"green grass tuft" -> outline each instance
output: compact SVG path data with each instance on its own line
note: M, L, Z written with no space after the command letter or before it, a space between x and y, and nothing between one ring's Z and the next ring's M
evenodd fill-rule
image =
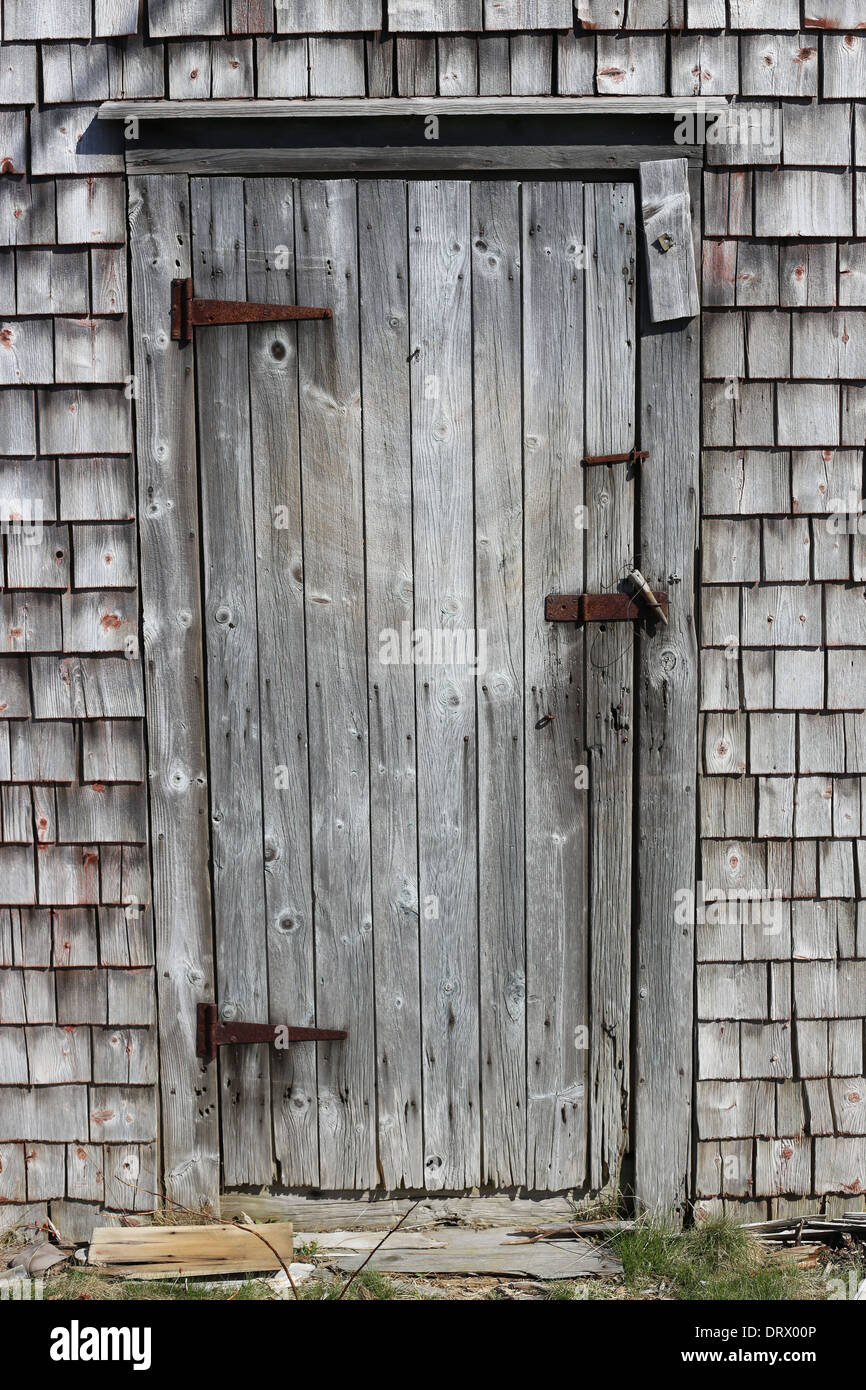
M704 1301L736 1301L747 1300L774 1301L823 1298L820 1273L790 1267L778 1267L763 1259L758 1247L742 1228L725 1218L714 1218L702 1222L680 1234L642 1220L633 1229L613 1236L610 1243L623 1262L626 1284L632 1290L662 1285L664 1294L673 1299Z

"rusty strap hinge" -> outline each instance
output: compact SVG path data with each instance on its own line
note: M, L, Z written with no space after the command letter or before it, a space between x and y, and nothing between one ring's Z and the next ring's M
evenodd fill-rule
M224 1022L219 1019L215 1003L200 1003L197 1007L196 1056L208 1062L215 1060L219 1045L269 1043L285 1040L293 1043L343 1040L349 1036L346 1030L314 1028L240 1022Z
M545 601L545 619L549 622L568 622L582 624L592 622L618 622L635 621L654 615L655 610L644 602L641 597L617 592L600 594L548 595ZM658 592L655 596L658 603L658 615L666 622L668 615L668 594Z
M172 280L171 313L171 338L184 344L190 341L193 327L205 326L259 323L277 321L319 320L333 318L333 309L256 303L244 301L216 300L193 298L193 278Z

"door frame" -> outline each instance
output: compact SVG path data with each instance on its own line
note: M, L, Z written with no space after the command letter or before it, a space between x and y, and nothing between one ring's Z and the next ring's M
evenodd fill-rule
M191 275L188 175L228 173L217 151L205 162L190 151L184 171L142 173L139 161L128 158L132 330L137 393L135 408L153 898L159 1007L162 1178L167 1198L186 1207L218 1209L221 1185L217 1067L204 1068L195 1057L196 1005L215 996L201 580L195 385L191 357L169 338L170 280ZM638 633L637 758L634 803L634 866L631 1190L639 1207L681 1221L692 1189L694 928L674 923L675 894L695 890L698 849L697 797L699 692L696 617L700 474L700 320L651 326L646 306L645 276L641 276L637 388L640 447L645 449L637 536L639 552L671 588L670 623L652 641ZM609 151L596 144L572 147L567 168L559 153L519 147L495 146L480 169L451 169L452 177L518 177L532 172L621 182L629 171L635 177L646 147L619 147L615 168L605 158ZM374 149L370 168L358 169L357 151L333 151L325 169L322 149L288 152L317 159L323 175L371 175L382 152ZM701 260L703 155L693 147L672 147L689 161L696 256ZM430 150L399 149L400 169L387 160L383 172L398 178L431 174ZM671 146L658 145L654 158L671 157ZM245 166L250 176L278 171Z

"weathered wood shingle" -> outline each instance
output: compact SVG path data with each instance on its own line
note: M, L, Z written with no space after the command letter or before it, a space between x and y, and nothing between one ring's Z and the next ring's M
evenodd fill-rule
M101 122L96 119L97 105L61 105L33 109L30 119L31 169L33 174L93 174L122 171L123 158L118 131L108 122Z
M92 11L91 0L65 0L61 5L52 0L3 0L3 38L7 40L48 40L53 39L90 38L92 30Z

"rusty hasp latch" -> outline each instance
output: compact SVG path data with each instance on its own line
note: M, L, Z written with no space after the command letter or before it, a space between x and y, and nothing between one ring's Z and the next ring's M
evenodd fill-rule
M621 463L630 463L643 462L650 457L649 451L633 449L627 452L600 456L584 456L581 461L583 466L609 465Z
M284 321L320 320L333 318L333 309L258 303L242 301L202 299L193 297L193 282L191 278L172 280L171 313L171 338L184 344L190 341L194 326L230 325Z
M652 602L638 585L638 592L634 594L615 592L596 594L548 595L545 601L545 619L549 622L567 622L580 624L637 621L650 616L659 618L666 624L668 620L668 597L666 593L652 593Z
M208 1062L216 1060L217 1048L222 1045L239 1045L264 1043L277 1044L344 1040L349 1036L347 1030L302 1027L241 1022L224 1022L219 1019L217 1007L214 1003L200 1003L197 1007L196 1056Z

